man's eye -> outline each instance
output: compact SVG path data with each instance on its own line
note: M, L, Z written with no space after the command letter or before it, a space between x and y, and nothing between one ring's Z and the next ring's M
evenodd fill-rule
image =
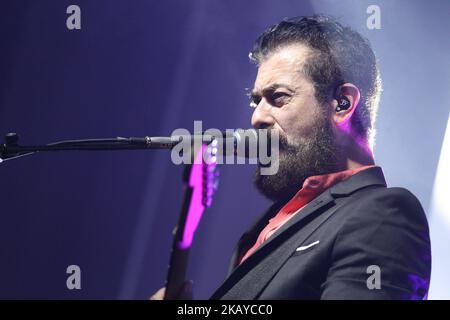
M251 97L250 107L252 108L256 108L259 104L261 100L261 98L253 97L252 99Z
M286 103L288 98L291 97L286 93L282 92L278 92L271 95L270 99L272 104L275 106L279 107Z

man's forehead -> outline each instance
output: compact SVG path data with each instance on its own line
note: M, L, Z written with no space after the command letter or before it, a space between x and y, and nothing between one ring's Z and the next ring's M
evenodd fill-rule
M295 86L306 79L301 72L301 71L306 60L311 52L308 48L302 45L295 45L279 49L270 55L265 59L260 64L254 86L253 92L260 92L268 88L282 85L289 86Z

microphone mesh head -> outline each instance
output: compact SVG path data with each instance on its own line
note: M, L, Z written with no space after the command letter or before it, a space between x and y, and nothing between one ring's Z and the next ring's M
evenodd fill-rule
M253 158L257 158L258 152L258 131L255 129L237 129L234 134L235 142L235 154L240 157Z

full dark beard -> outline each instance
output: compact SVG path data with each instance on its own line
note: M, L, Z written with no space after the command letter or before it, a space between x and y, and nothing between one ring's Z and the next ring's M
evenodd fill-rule
M341 171L345 169L345 164L342 157L335 146L334 135L330 123L326 121L325 117L321 117L314 126L315 130L310 137L298 139L295 143L288 143L287 138L280 133L279 140L279 169L277 173L273 175L261 175L261 169L259 165L254 175L254 183L258 190L265 196L273 201L288 200L302 187L304 182L308 177L312 176Z

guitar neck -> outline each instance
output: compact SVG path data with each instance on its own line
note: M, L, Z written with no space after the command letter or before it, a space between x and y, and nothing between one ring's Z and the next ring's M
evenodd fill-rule
M170 264L167 276L166 287L165 300L171 300L178 299L186 278L186 274L188 261L189 258L190 248L184 249L180 249L175 245L172 249L170 260Z
M205 208L211 204L211 198L214 190L215 162L208 164L204 162L203 156L207 150L211 151L215 150L204 145L197 153L195 157L196 161L191 165L185 165L184 181L185 185L183 203L177 226L174 232L174 238L166 282L166 290L165 299L178 299L184 284L186 275L190 248L193 240L194 234L197 229ZM208 152L209 158L215 159L214 154Z
M190 202L192 197L193 189L190 187L186 187L184 194L183 204L181 210L178 223L174 231L172 248L168 270L166 281L166 287L165 300L170 300L177 299L185 280L187 269L190 247L184 247L180 246L183 236L184 231L186 226L186 222L189 210Z

